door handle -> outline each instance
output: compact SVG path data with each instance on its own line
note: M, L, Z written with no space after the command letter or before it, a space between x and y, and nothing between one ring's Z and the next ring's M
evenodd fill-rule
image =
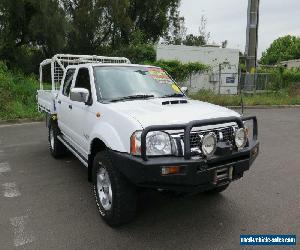
M61 100L58 100L58 104L61 104Z
M69 109L72 109L72 105L69 105Z

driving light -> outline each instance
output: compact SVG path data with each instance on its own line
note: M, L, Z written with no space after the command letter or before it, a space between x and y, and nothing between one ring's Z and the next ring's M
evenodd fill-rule
M146 154L149 156L170 155L175 154L176 149L173 143L169 134L165 132L159 131L148 132L146 139ZM137 131L131 136L130 145L131 154L136 155L141 155L141 131Z
M217 140L216 135L213 133L208 133L210 134L206 134L202 139L202 144L201 149L202 147L202 153L206 156L212 156L216 150Z
M240 149L244 148L247 142L247 131L243 128L238 128L240 129L236 130L235 135L235 143L238 149Z

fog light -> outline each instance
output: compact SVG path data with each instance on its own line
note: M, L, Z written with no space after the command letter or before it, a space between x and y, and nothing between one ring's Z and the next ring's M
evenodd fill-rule
M243 128L238 128L240 129L236 130L235 135L235 143L238 149L240 149L244 148L247 142L247 133L245 129Z
M213 155L215 153L217 144L217 138L215 134L211 132L212 133L207 134L203 137L201 143L202 143L201 150L202 148L202 152L205 156L209 157Z
M180 167L178 166L171 166L167 167L162 167L161 172L162 175L176 174L180 173Z

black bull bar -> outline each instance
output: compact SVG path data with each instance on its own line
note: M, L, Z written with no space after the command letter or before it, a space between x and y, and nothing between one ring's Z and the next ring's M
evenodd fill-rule
M141 138L141 155L142 159L146 161L148 158L146 152L146 137L149 132L157 131L176 130L184 130L184 158L188 161L191 157L190 142L190 133L193 127L199 127L211 125L216 125L233 122L237 123L239 128L244 128L244 121L248 121L253 120L253 140L256 141L257 139L258 129L257 120L256 116L249 116L247 117L235 117L217 118L201 120L196 120L185 124L165 125L156 125L147 127L142 131Z

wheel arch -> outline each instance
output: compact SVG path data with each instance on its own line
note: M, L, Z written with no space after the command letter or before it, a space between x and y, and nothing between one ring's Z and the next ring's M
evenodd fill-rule
M92 182L92 175L93 161L96 154L96 153L104 150L108 148L107 147L105 143L100 139L99 138L95 138L91 141L90 150L90 154L88 156L88 181L91 182Z
M56 114L52 114L46 113L46 127L49 128L51 127L49 126L57 126L58 130L59 129L58 125L57 116Z

